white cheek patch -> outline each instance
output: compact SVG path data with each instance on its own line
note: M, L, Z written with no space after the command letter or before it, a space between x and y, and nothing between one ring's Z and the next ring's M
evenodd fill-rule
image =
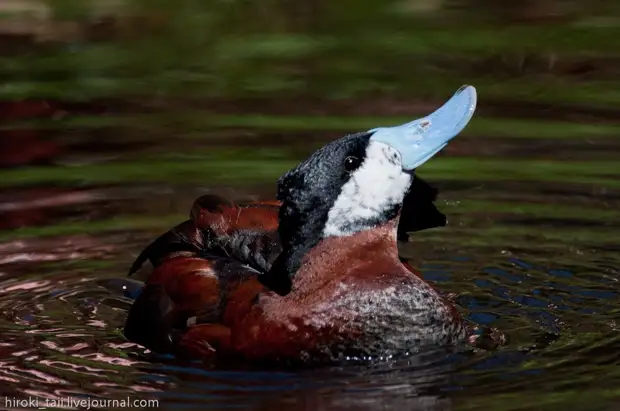
M328 218L323 233L323 237L334 236L346 236L372 227L380 221L387 211L402 203L405 195L412 182L412 175L403 171L400 155L397 150L386 144L371 140L366 150L366 156L360 167L353 172L348 182L343 186L340 194L328 214Z

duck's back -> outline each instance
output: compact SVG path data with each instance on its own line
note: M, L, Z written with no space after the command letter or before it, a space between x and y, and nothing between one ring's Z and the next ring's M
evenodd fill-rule
M277 205L271 202L235 205L217 196L203 196L194 203L190 219L178 225L155 240L139 255L130 270L130 274L136 273L147 259L153 264L153 270L147 277L143 291L133 304L125 328L125 334L129 339L159 351L169 352L177 342L187 340L189 336L183 335L191 326L203 324L219 324L225 326L224 313L234 295L239 298L238 288L248 282L243 288L250 291L244 295L248 298L264 289L255 279L257 275L268 270L275 257L281 252L277 234ZM238 305L243 305L245 301L234 301Z

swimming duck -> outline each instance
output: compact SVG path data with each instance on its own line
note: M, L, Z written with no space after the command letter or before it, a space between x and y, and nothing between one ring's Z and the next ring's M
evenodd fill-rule
M132 275L148 259L154 267L129 312L123 332L128 339L155 352L206 359L233 358L252 361L317 362L342 360L347 357L388 356L425 347L451 346L467 340L467 328L452 303L431 286L409 265L399 258L396 240L406 240L407 233L445 225L446 218L434 205L437 191L414 174L415 170L438 152L469 123L476 106L476 89L471 86L463 86L440 108L429 116L399 126L378 128L345 136L324 146L277 181L277 201L235 204L217 195L204 196L195 201L188 219L154 241L140 254L130 269Z

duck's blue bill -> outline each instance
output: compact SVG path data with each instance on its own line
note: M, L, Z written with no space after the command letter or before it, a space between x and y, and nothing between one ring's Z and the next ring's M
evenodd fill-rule
M462 131L472 118L477 104L477 96L476 89L472 86L462 86L443 106L428 116L399 126L376 128L369 131L373 133L371 140L385 143L398 150L401 155L403 169L410 170L418 168L446 146L448 142Z

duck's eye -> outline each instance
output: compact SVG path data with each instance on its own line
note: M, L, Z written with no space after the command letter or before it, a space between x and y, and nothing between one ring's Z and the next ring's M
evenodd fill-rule
M359 158L354 156L347 156L345 160L344 164L346 172L351 172L358 168L360 166L361 162Z

